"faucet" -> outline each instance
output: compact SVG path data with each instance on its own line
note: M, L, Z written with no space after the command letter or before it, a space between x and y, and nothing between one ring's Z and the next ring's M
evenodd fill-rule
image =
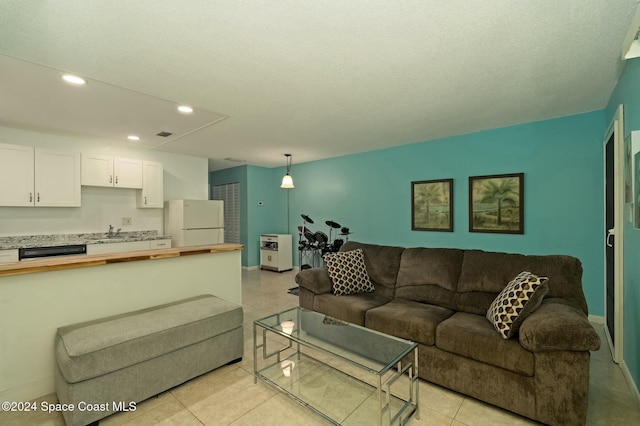
M112 225L109 225L109 229L107 233L107 236L110 237L113 235L113 229L114 229Z

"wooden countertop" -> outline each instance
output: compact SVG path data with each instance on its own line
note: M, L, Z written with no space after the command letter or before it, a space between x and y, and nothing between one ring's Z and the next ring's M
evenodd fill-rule
M59 257L53 257L0 264L0 276L6 276L86 267L104 265L112 263L159 259L201 254L235 251L242 250L245 246L238 244L215 244L211 245L193 246L114 253L79 256Z

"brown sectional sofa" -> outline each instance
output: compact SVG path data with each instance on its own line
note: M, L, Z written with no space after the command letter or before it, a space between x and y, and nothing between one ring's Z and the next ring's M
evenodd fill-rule
M586 421L589 383L589 351L598 349L601 341L587 318L587 305L582 289L582 266L577 258L559 255L536 256L469 250L433 248L408 248L365 244L351 241L343 245L339 251L363 249L368 276L375 287L375 292L338 296L332 294L332 283L325 267L301 270L295 278L300 287L299 304L305 308L419 343L419 376L426 380L541 422L552 425L584 425ZM486 311L499 292L519 273L525 270L548 278L549 290L538 309L525 319L515 337L505 341L485 317Z

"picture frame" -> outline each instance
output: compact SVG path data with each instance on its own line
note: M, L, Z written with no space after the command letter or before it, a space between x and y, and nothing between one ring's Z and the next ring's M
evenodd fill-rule
M412 230L422 231L453 232L453 179L441 179L439 180L433 180L415 181L411 182L411 218Z
M517 234L524 234L524 173L513 173L511 174L504 174L469 177L469 232Z

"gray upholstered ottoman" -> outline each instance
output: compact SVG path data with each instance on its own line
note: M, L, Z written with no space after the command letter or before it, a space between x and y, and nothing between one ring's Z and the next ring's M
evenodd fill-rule
M244 341L242 307L210 295L202 295L196 297L133 312L59 328L56 336L55 347L57 364L56 373L56 393L61 404L73 404L74 411L67 410L63 412L67 426L86 425L116 412L135 408L135 404L211 370L242 358Z

